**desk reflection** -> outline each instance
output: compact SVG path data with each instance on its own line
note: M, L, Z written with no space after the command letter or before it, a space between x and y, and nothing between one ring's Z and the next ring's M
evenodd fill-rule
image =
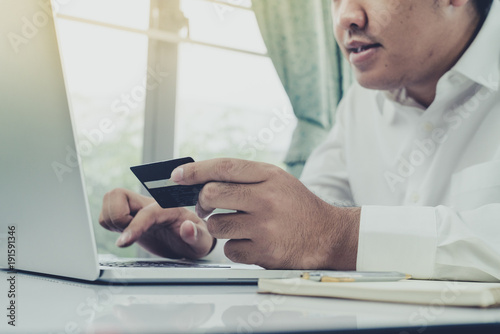
M155 324L154 332L159 327L169 331L179 333L190 332L194 332L210 319L214 315L215 305L206 303L202 304L190 303L186 304L170 303L162 305L144 304L119 305L114 305L110 311L99 316L86 330L87 333L140 333L151 324Z
M412 305L307 297L301 297L258 294L256 285L219 285L215 284L199 285L160 284L156 285L96 284L59 279L44 276L16 273L16 327L8 326L5 314L0 324L0 333L47 333L51 334L88 333L102 334L117 333L240 333L310 331L395 327L404 328L413 326L424 331L428 326L452 324L481 323L500 323L500 312L496 309L446 308L433 305ZM8 273L0 270L0 306L5 309L7 303Z

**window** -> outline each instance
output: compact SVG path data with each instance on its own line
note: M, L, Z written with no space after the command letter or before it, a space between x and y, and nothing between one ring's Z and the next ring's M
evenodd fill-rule
M281 166L295 125L288 99L268 57L249 0L107 0L53 0L63 63L89 199L99 252L136 257L138 248L120 249L114 246L117 235L100 227L97 222L103 195L112 188L122 187L141 192L140 185L128 168L132 165L190 155L196 160L225 156L270 162ZM112 124L104 132L101 126L103 121Z
M239 3L242 8L224 6L218 3L199 0L181 0L181 9L188 19L191 40L199 43L181 43L179 49L177 109L177 124L175 152L179 155L191 155L201 159L207 159L217 156L226 156L271 162L278 165L282 164L294 123L288 119L277 127L269 123L278 114L292 111L285 93L274 70L271 60L266 55L266 50L253 12L243 5L250 5L250 1L231 1L232 4ZM200 122L192 122L197 118Z

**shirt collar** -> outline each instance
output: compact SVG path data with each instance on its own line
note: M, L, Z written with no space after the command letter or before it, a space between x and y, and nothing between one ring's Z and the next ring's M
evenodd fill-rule
M452 69L448 72L456 72L460 73L471 80L494 91L498 91L500 87L500 45L497 41L500 34L500 20L497 19L500 17L500 0L494 0L489 13L483 25L472 43ZM378 91L379 110L382 114L386 113L393 114L385 109L391 109L390 104L398 103L396 104L411 106L417 109L425 109L409 98L406 94L405 89L399 89L391 91Z
M376 101L378 106L378 110L381 114L385 121L389 124L395 121L395 120L398 115L398 111L400 112L404 110L407 112L411 112L415 113L420 114L425 111L425 108L418 104L415 100L408 96L406 91L403 87L402 89L391 90L387 91L377 91L375 97L376 95Z
M398 89L386 91L384 91L384 95L390 100L402 106L424 110L426 109L408 95L406 89L402 88L404 89Z
M488 16L485 21L481 29L472 43L457 63L451 70L462 74L471 80L494 91L499 91L500 71L500 43L498 43L500 32L500 0L494 0Z

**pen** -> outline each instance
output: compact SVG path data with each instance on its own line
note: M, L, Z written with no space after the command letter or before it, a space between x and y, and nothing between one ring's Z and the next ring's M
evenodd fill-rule
M301 276L302 280L303 279L319 282L380 282L397 281L409 279L411 278L411 275L398 272L372 272L350 271L344 271L338 272L332 271L330 272L304 272Z

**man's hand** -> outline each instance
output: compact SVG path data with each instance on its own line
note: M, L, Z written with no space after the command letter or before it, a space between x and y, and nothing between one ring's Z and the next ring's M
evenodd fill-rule
M172 258L183 258L198 259L208 254L213 247L215 240L207 231L206 223L192 212L184 208L163 209L151 198L140 195L125 189L114 189L104 196L102 209L99 219L100 225L111 231L121 232L121 236L117 241L117 246L126 247L137 241L144 248L157 255Z
M211 215L207 221L208 231L216 238L230 239L225 246L225 253L227 257L236 262L259 265L269 269L335 269L352 270L356 268L356 262L359 228L360 208L339 208L328 204L313 194L298 180L278 167L268 164L232 159L216 159L182 165L172 172L172 180L183 185L206 183L199 195L196 211L201 218L207 217L215 208L235 210L237 212Z

